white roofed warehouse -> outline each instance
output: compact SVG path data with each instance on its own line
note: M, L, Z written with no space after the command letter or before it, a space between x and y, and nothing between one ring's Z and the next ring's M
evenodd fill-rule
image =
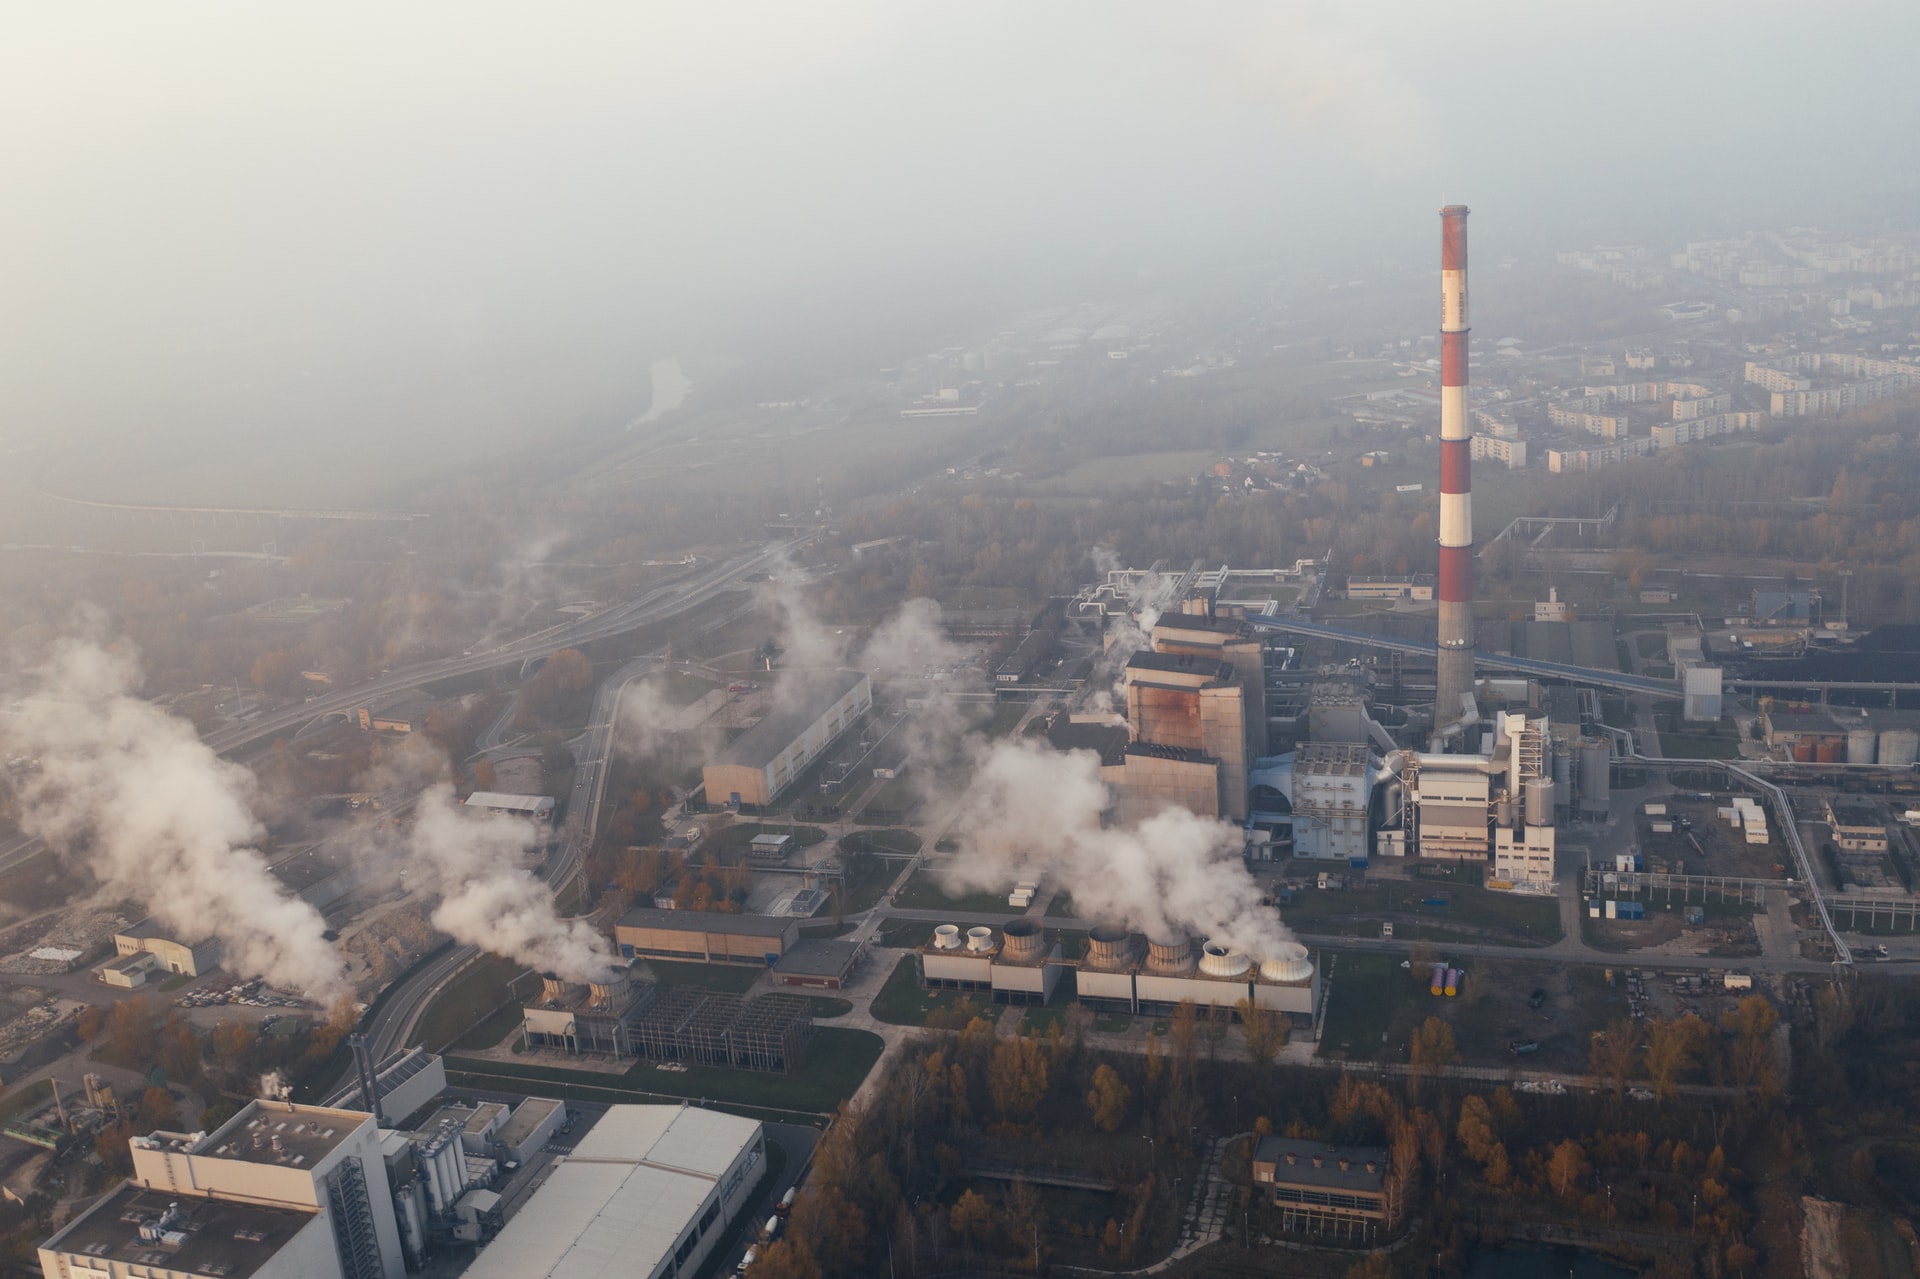
M806 692L791 706L774 711L726 747L703 771L708 805L759 808L769 805L873 705L870 677L858 671L833 671L815 677Z
M615 1105L582 1139L571 1155L556 1162L550 1176L465 1272L467 1279L596 1279L614 1275L653 1278L696 1274L745 1207L765 1169L765 1135L760 1122L714 1111L682 1106Z

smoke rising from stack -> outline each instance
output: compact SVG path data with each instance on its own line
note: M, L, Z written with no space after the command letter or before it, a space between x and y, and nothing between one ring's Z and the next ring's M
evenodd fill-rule
M1094 712L1111 712L1123 700L1122 689L1126 664L1134 652L1149 645L1151 630L1163 613L1177 603L1173 596L1180 577L1147 571L1129 585L1124 595L1128 611L1110 620L1105 649L1097 655L1088 681L1093 690L1086 707ZM1096 574L1104 581L1110 572L1126 568L1125 562L1108 546L1095 546L1092 553Z
M88 639L66 641L29 676L28 691L0 731L10 755L37 757L38 765L17 784L21 827L63 855L78 856L111 894L142 900L174 937L189 943L218 940L227 969L329 1002L345 993L340 955L324 936L328 926L316 908L294 896L273 876L257 845L265 833L253 812L255 784L247 769L222 759L200 741L190 723L135 695L139 680L135 659Z
M542 835L533 822L510 815L477 817L460 811L450 785L442 781L426 788L418 799L407 845L412 864L425 870L442 899L430 922L451 937L578 982L595 980L617 961L608 942L589 921L560 917L551 888L523 863Z
M962 890L998 890L1017 880L1047 877L1071 893L1080 918L1119 922L1158 938L1191 934L1211 938L1257 956L1273 956L1292 936L1272 910L1259 906L1260 890L1240 858L1243 835L1233 824L1199 817L1184 809L1169 808L1131 828L1103 827L1101 817L1112 797L1099 775L1099 757L1091 751L1058 752L1017 739L981 748L972 782L963 798L959 824L962 848L946 878Z
M1469 329L1467 274L1467 206L1450 204L1442 209L1441 452L1438 573L1438 645L1435 712L1435 730L1459 719L1473 687L1472 534L1470 483L1470 431L1468 423Z

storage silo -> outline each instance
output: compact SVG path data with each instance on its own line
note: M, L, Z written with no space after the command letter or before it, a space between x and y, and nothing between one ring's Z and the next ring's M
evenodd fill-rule
M1910 767L1920 759L1920 732L1904 729L1885 731L1880 735L1878 745L1878 761L1885 766Z
M1450 967L1446 970L1444 992L1445 997L1453 997L1457 995L1460 979L1460 974L1457 968Z
M1445 990L1447 967L1443 964L1434 964L1430 976L1430 994L1436 997L1444 995Z
M1554 784L1548 777L1528 778L1525 784L1525 818L1527 825L1538 827L1551 826L1553 822L1554 806Z
M1816 761L1823 764L1840 762L1843 749L1842 739L1835 737L1821 737L1816 747Z
M1589 813L1605 813L1610 809L1611 757L1610 743L1603 739L1586 739L1580 747L1580 810Z
M1552 775L1556 784L1558 798L1570 800L1574 792L1574 761L1572 749L1566 742L1555 742L1553 752Z
M1876 762L1876 751L1877 739L1876 734L1871 728L1856 728L1848 732L1846 742L1846 762L1851 765L1869 765Z

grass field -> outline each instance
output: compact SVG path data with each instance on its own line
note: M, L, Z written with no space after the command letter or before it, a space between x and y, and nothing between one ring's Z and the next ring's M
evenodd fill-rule
M1472 883L1442 881L1438 883L1396 883L1356 890L1302 890L1280 912L1285 923L1304 932L1356 936L1378 936L1380 922L1392 920L1401 939L1428 937L1435 940L1471 940L1522 947L1552 944L1562 936L1557 901L1486 890ZM1427 899L1445 899L1445 908L1425 905Z
M873 999L870 1010L875 1019L894 1025L924 1026L930 1014L940 1011L948 1011L965 998L982 1007L980 1015L997 1020L999 1006L986 1001L982 994L966 995L954 992L927 992L920 988L918 978L918 958L914 954L903 955L880 992Z
M643 1061L620 1077L516 1062L504 1063L459 1057L448 1058L449 1080L466 1087L496 1088L520 1083L547 1096L557 1094L568 1100L622 1102L692 1099L724 1109L792 1111L813 1114L828 1114L860 1086L885 1047L883 1039L869 1031L832 1027L817 1027L804 1064L798 1070L784 1074L692 1065L684 1072L666 1072Z
M517 961L490 954L482 954L450 983L426 1006L408 1042L438 1052L461 1038L496 1011L510 996L506 984L526 969Z
M1011 883L1001 892L975 892L952 896L942 887L936 875L924 867L914 872L896 898L895 905L905 909L963 911L996 914L1014 913L1014 908L1008 905L1007 897L1014 887Z
M921 799L915 782L910 777L896 777L880 788L855 818L856 822L864 823L870 820L876 824L893 824L909 818Z
M8 1089L0 1099L0 1121L9 1121L50 1101L52 1097L52 1085L49 1079L40 1079L24 1087Z
M713 836L713 845L718 851L730 853L743 853L758 834L770 834L791 836L797 846L808 847L822 842L827 836L824 830L815 826L747 821L734 823L722 829Z

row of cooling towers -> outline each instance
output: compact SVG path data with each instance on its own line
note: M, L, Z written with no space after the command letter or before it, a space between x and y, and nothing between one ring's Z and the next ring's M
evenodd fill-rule
M1202 975L1232 980L1248 978L1257 969L1260 980L1289 984L1308 981L1315 970L1306 947L1298 942L1283 943L1276 955L1259 958L1210 940L1201 944L1197 956L1191 938L1176 934L1145 938L1145 954L1140 953L1142 937L1118 926L1102 925L1091 930L1087 952L1078 963L1057 959L1052 961L1087 970L1117 972L1134 968L1164 976ZM1050 958L1042 927L1033 921L1021 919L1008 922L997 938L993 929L977 925L963 935L957 925L947 924L936 927L931 946L936 951L960 951L979 956L994 956L1005 963L1040 963Z

